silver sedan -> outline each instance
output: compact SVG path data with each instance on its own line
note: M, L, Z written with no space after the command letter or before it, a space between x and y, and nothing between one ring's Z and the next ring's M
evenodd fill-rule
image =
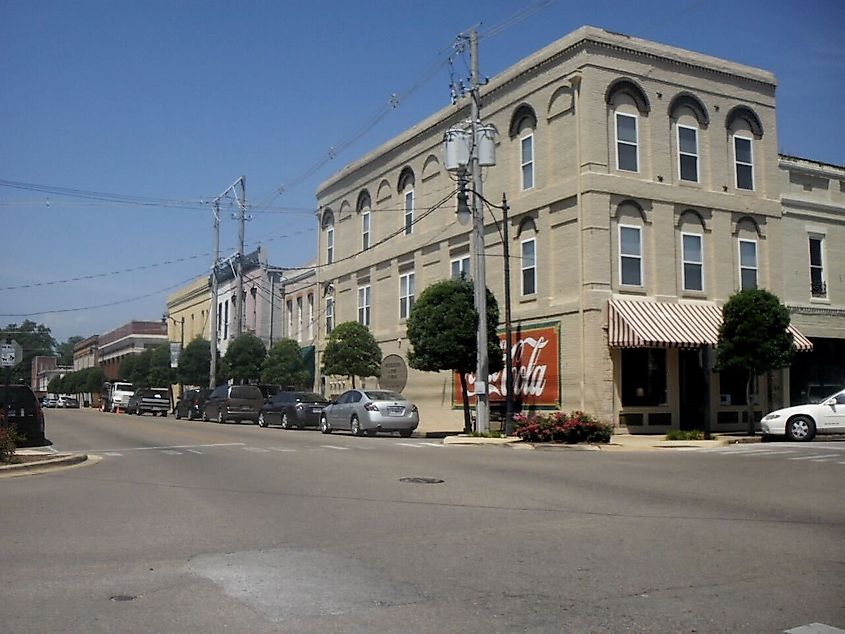
M320 420L320 429L325 435L335 430L349 430L354 435L374 435L378 432L397 432L404 437L410 437L419 424L418 408L399 393L386 390L353 389L345 392L324 408Z

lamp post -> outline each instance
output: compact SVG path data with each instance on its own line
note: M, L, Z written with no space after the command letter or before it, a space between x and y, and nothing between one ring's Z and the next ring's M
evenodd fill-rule
M511 299L510 273L509 234L509 221L508 217L509 207L505 193L502 194L502 205L496 205L492 203L479 193L474 191L474 195L490 207L502 210L502 222L501 227L493 215L493 219L502 239L503 247L504 271L505 321L506 341L506 349L505 372L506 376L505 399L506 404L505 417L505 434L509 435L513 429L513 377ZM458 210L459 222L465 224L468 220L470 211L466 203L466 197L459 196Z
M166 323L166 320L170 320L174 325L180 324L180 340L179 349L180 357L184 347L184 337L185 317L183 316L177 322L177 319L167 314L162 314L162 323ZM179 383L179 398L184 392L184 387L181 381ZM179 367L174 365L171 359L171 367Z

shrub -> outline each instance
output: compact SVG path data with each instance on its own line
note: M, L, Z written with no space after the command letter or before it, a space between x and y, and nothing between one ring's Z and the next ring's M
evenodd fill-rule
M704 439L704 433L699 430L691 430L687 431L679 430L671 430L666 435L666 440L700 440Z
M527 417L521 414L514 415L515 429L515 435L528 442L548 442L574 444L582 442L597 443L609 443L612 433L612 429L610 425L603 423L594 417L581 411L575 411L570 413L558 412Z
M0 424L0 463L9 463L17 447L17 443L23 440L23 437L19 435L14 425L10 425Z

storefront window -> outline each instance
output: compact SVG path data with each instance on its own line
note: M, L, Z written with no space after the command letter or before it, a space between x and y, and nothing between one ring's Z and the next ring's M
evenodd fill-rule
M622 349L622 406L654 406L663 405L667 403L666 384L666 349L646 348Z
M746 405L746 386L747 380L745 372L734 369L724 371L719 374L720 390L720 404L723 406L729 406Z

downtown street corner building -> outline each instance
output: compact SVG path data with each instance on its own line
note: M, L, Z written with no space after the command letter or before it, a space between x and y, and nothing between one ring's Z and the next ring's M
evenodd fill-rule
M713 431L744 430L745 388L742 377L713 375L708 382L707 354L717 342L722 305L737 290L760 287L772 291L790 308L797 355L793 366L760 379L756 413L795 402L822 385L845 385L841 359L845 340L845 168L778 154L775 77L769 72L704 55L585 26L509 68L481 88L480 123L496 129L496 165L482 169L483 194L490 202L508 198L515 401L519 412L578 409L635 432L658 433L673 429L704 429L706 411ZM469 98L463 98L338 172L322 184L317 193L319 301L318 357L334 325L355 319L369 328L383 351L382 375L364 382L401 391L420 407L422 431L462 429L461 396L457 377L449 372L427 373L408 368L405 324L416 297L431 283L462 274L473 277L469 227L456 222L457 180L444 166L443 138L449 128L469 124ZM484 207L486 280L504 316L504 265L500 209ZM489 377L491 411L502 405L506 388L503 372ZM351 387L345 377L320 377L328 397Z

